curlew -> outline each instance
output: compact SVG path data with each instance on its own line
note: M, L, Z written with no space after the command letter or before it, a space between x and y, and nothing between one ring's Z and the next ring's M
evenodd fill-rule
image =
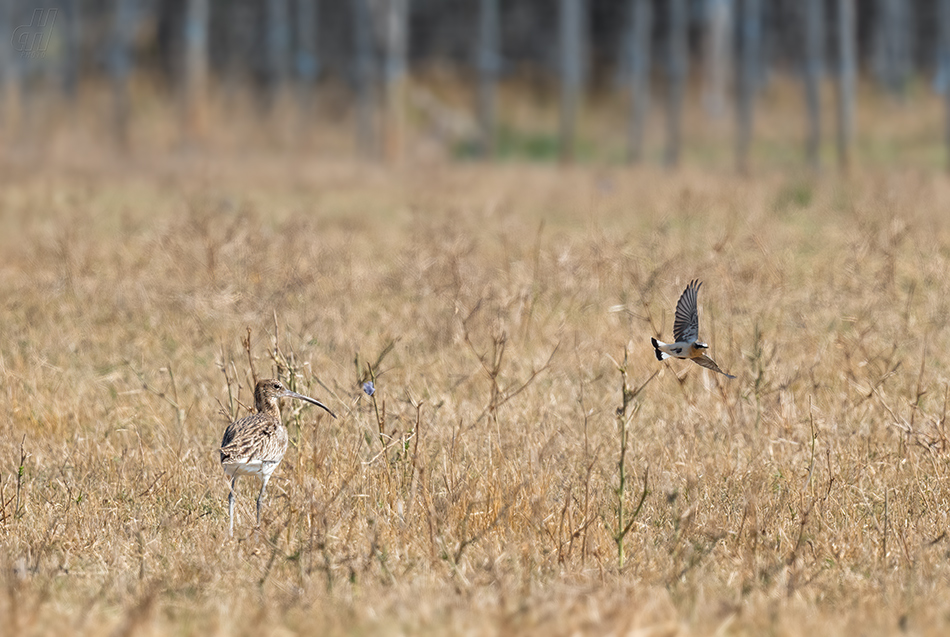
M314 399L286 389L278 379L264 379L257 382L254 393L256 412L229 424L224 433L220 449L220 459L225 472L230 477L229 510L229 536L233 536L235 489L236 479L242 475L259 475L263 481L257 500L257 522L259 526L262 501L269 478L281 461L288 447L288 433L281 421L278 398L293 398L309 402L322 408L335 418L335 414L324 404Z
M719 368L715 361L706 354L704 350L708 349L709 345L698 340L699 331L697 298L701 282L693 279L688 285L679 299L676 307L673 334L676 342L667 344L651 337L651 342L654 348L657 359L661 361L671 356L682 359L689 359L699 365L722 374L730 378L736 378Z

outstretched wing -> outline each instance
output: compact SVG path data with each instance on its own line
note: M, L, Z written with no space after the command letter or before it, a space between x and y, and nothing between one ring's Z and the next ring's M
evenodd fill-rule
M698 324L698 312L697 297L701 283L698 279L690 282L682 294L677 304L675 315L673 334L676 341L690 343L696 341L699 333Z
M704 354L699 357L693 358L692 359L696 364L724 375L730 378L736 378L736 376L729 374L721 369L719 367L711 358Z

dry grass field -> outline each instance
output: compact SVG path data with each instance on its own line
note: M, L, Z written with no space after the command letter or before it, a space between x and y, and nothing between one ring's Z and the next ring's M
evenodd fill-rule
M174 163L133 161L106 166L7 167L0 192L0 400L0 547L2 632L21 635L299 634L806 635L946 634L950 627L950 450L945 424L950 386L950 182L931 171L867 172L841 180L765 175L743 180L726 172L461 165L394 170L333 162L233 162L186 158ZM274 375L331 406L339 418L292 400L283 405L292 445L271 481L260 528L254 525L255 479L241 479L234 540L228 540L227 484L216 451L228 419L247 412L254 374ZM701 278L701 332L733 381L683 361L656 362L648 337L670 337L677 296L694 276ZM367 377L376 380L373 398L359 389Z

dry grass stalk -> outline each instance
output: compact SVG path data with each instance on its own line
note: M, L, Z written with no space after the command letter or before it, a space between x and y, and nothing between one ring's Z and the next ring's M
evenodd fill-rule
M950 295L946 181L918 173L857 175L845 182L634 172L466 166L387 175L371 168L311 165L258 171L223 162L202 173L130 166L123 173L67 170L20 176L0 191L0 299L5 319L0 348L0 393L6 412L0 438L0 612L19 633L311 633L559 634L658 631L668 634L941 633L948 629L950 586L947 534L950 491L946 418L950 378ZM225 423L243 413L256 375L274 375L341 408L331 423L285 405L293 445L271 481L260 534L227 544L227 489L215 452ZM739 377L725 385L700 367L657 364L647 337L665 324L686 280L704 278L703 326L720 363ZM615 354L623 350L634 386L660 369L649 386L617 413ZM650 469L642 490L629 488L631 467ZM240 518L254 519L249 485ZM377 384L378 404L360 388L368 379Z

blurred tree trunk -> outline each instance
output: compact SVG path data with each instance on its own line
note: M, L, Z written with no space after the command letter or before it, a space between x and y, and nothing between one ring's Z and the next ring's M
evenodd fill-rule
M17 6L18 0L0 0L0 57L0 69L2 88L3 127L9 142L19 128L20 106L21 95L18 68L14 46L13 36L18 18Z
M376 157L376 148L374 117L374 92L373 88L375 71L371 16L368 0L353 0L354 42L356 103L357 143L360 154L365 158Z
M388 0L385 15L385 23L386 56L384 80L385 100L385 144L386 158L391 164L400 162L404 152L405 136L405 108L408 60L409 26L409 0Z
M75 104L78 93L78 84L80 65L81 24L78 0L64 0L61 2L64 39L64 54L62 74L62 89L66 98L71 104Z
M704 106L708 114L715 118L722 116L726 105L726 93L731 71L732 50L731 45L731 30L733 10L733 0L707 0L707 16L705 42L705 69Z
M266 0L265 4L266 12L266 55L267 65L265 82L267 87L266 97L268 107L272 106L285 89L290 66L289 62L290 54L290 13L289 0Z
M950 0L939 0L939 48L938 73L940 77L940 82L943 93L945 113L945 143L947 151L947 169L950 173Z
M138 0L117 0L111 37L112 41L109 59L109 66L113 89L114 103L114 130L117 141L121 149L128 150L129 146L130 103L129 86L129 77L132 66L132 47L138 16Z
M906 0L878 0L876 13L877 19L874 31L873 69L877 78L892 95L903 96L905 87L911 64L910 40L912 29L912 4Z
M688 17L686 0L668 0L669 16L669 24L667 62L668 67L667 144L665 164L672 167L678 165L680 154L682 109L685 91L688 54L688 44L687 39Z
M495 154L495 124L496 114L495 95L497 78L500 72L500 33L499 0L480 0L479 9L479 18L477 62L479 76L478 99L478 114L480 131L479 152L483 158L492 158Z
M737 147L737 166L740 173L747 174L749 169L748 159L753 123L753 102L758 76L758 58L761 47L761 7L760 0L743 0L742 5L740 31L740 66L737 85L738 92L737 109L738 124Z
M186 138L189 143L197 142L205 133L207 108L208 44L209 0L188 0L184 24L185 62L184 67L184 105Z
M320 71L320 61L318 55L318 11L317 0L296 0L295 41L295 70L298 89L298 101L300 110L303 115L302 122L305 126L309 122L313 105L313 96L316 80Z
M628 44L630 83L630 121L628 129L628 163L638 163L643 158L644 126L650 98L651 37L652 31L652 9L651 0L630 0L630 20L628 24Z
M824 33L823 22L823 0L805 0L799 9L803 12L804 37L804 75L806 111L808 122L808 130L806 138L806 159L813 170L817 171L820 167L820 143L821 137L820 114L820 83L822 74Z
M583 40L585 29L585 0L561 0L559 16L560 45L561 95L560 124L560 160L565 163L573 162L575 154L576 123L583 82Z
M837 0L838 10L838 70L837 113L837 141L839 165L844 172L850 169L851 161L851 146L854 127L854 98L856 68L855 55L857 32L854 0Z
M253 7L248 4L247 0L232 0L228 5L228 10L223 13L226 21L224 83L225 97L229 102L236 97L239 87L249 79L246 63L252 42L257 42L254 32L255 19L253 13Z

